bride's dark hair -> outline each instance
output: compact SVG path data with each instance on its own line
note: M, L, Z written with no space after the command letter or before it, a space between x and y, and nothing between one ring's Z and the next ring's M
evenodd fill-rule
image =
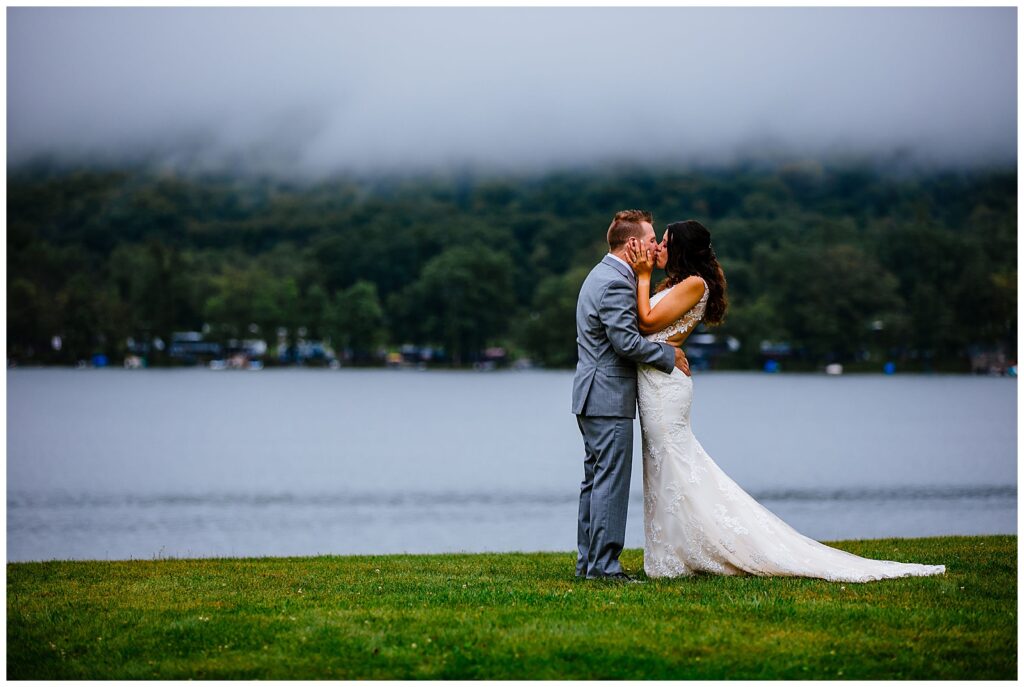
M679 283L691 275L698 275L704 278L709 288L709 293L703 320L707 325L715 326L723 322L728 304L725 275L711 246L710 232L699 222L693 219L669 224L666 230L668 235L667 240L668 259L666 265L667 278L657 285L656 292Z

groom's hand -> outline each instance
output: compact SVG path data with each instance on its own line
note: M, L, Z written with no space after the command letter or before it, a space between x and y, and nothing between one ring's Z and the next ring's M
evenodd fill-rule
M675 350L675 366L682 371L685 375L690 376L690 371L688 361L684 352L681 348L677 347Z

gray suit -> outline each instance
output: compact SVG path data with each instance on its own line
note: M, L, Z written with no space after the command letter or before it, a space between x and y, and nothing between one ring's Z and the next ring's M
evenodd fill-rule
M675 360L675 348L669 344L649 342L640 335L637 324L635 276L629 268L607 255L592 270L581 287L576 312L578 362L573 384L572 409L583 437L586 453L579 505L577 575L591 578L607 576L622 571L618 558L623 548L630 481L637 388L635 363L649 364L666 373L671 373Z

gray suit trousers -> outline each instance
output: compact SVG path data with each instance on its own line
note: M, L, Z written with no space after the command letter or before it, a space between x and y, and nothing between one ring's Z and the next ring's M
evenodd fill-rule
M576 415L585 446L584 479L581 485L578 521L578 552L576 574L581 577L598 578L623 571L618 559L624 545L627 511L630 488L633 441L633 418Z
M646 363L668 374L674 367L675 349L667 344L648 341L639 333L636 310L636 280L629 267L608 254L593 268L581 287L576 310L578 361L573 383L571 411L575 414L585 445L584 479L581 485L578 524L578 550L577 575L595 578L623 572L618 557L623 549L631 472L633 440L633 423L637 410L636 363Z

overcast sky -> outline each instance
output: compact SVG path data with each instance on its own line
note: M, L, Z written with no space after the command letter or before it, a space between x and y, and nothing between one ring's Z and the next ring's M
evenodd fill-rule
M745 153L788 152L805 155L912 153L914 159L945 165L1016 164L1016 8L296 8L61 8L8 8L8 165L15 165L39 153L113 160L154 154L167 163L210 167L233 165L315 175L336 170L417 171L453 164L525 170L624 159L640 162L725 162Z

